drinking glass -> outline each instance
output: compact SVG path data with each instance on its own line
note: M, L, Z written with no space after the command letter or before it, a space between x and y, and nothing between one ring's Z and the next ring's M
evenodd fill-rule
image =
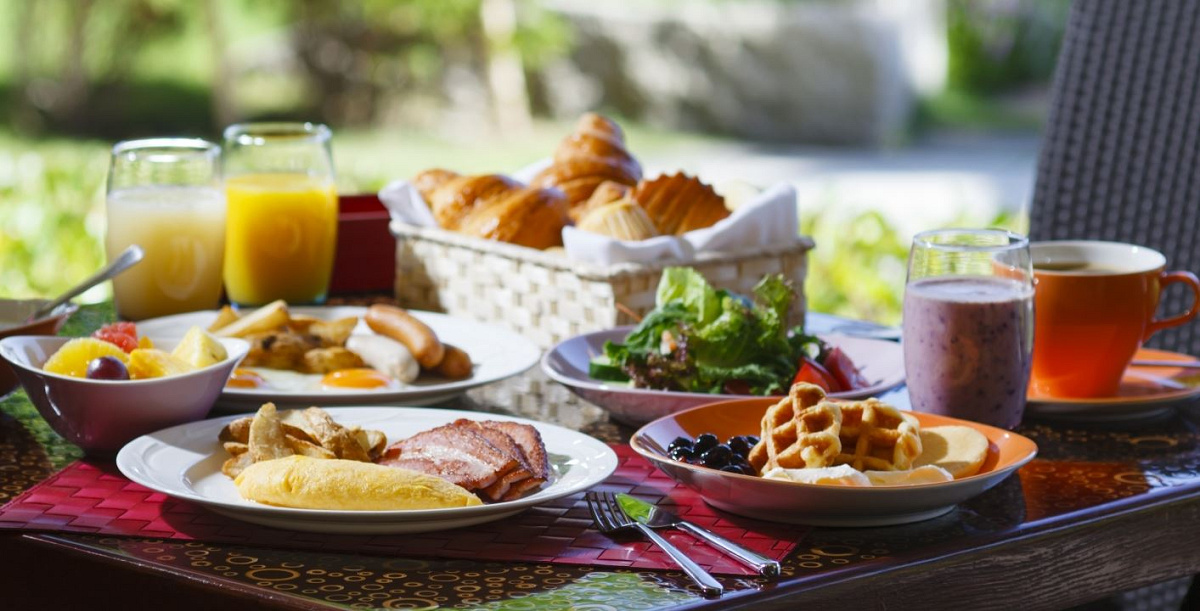
M1000 230L948 229L916 234L910 254L903 310L903 343L907 381L913 409L1009 428L1019 425L1023 414L1030 371L1033 331L1033 291L1031 261L1028 240L1018 234Z
M224 131L225 151L222 163L228 207L224 269L225 288L230 301L244 305L260 305L280 298L292 303L321 303L325 299L331 276L336 243L338 207L330 143L331 132L326 126L307 123L256 123L232 125Z
M216 307L221 295L226 213L226 204L218 166L220 147L203 139L156 138L120 142L113 147L107 185L105 250L110 261L132 244L139 244L145 251L144 261L114 278L114 300L118 316L129 321Z

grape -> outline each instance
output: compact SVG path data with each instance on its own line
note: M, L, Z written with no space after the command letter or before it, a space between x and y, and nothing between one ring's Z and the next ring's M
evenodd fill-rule
M107 380L128 380L130 376L126 367L121 361L114 357L110 356L104 356L93 359L89 362L86 373L86 377L90 379Z

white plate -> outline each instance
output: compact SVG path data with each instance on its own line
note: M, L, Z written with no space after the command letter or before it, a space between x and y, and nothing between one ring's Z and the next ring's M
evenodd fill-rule
M390 442L466 417L482 420L505 420L534 425L542 436L554 472L551 481L533 494L517 500L479 506L428 510L386 511L339 511L285 508L261 504L241 498L232 480L219 471L227 456L216 438L224 425L241 416L232 416L182 425L137 438L121 449L116 458L117 467L134 482L172 497L201 504L214 512L239 520L272 527L315 532L369 534L426 532L460 527L502 519L527 508L585 490L604 480L617 468L617 456L607 445L582 433L548 424L494 414L480 415L451 409L363 407L327 409L337 423L382 430Z
M254 411L265 401L274 401L282 406L339 405L370 403L376 404L419 405L444 401L472 389L520 374L537 363L541 351L532 343L514 332L503 328L436 313L410 310L411 314L430 326L440 339L467 351L475 365L471 378L455 381L424 375L413 383L396 389L364 390L290 390L226 388L219 401L218 406L237 410ZM140 334L161 337L184 334L191 326L207 327L218 316L216 311L201 311L139 321L138 326ZM333 306L329 307L288 307L291 313L329 320L351 316L363 316L367 308L354 306ZM361 319L353 333L369 334L373 333Z
M580 335L561 342L546 353L541 362L543 371L552 379L564 385L582 398L607 410L617 419L635 425L640 425L673 413L708 403L746 398L738 395L694 393L635 388L625 384L592 379L588 373L590 360L603 352L605 341L621 342L634 327L625 326L608 330ZM834 398L857 399L876 396L903 383L905 378L902 346L897 342L835 334L820 334L820 338L832 346L840 347L855 364L871 385L857 390L830 394Z

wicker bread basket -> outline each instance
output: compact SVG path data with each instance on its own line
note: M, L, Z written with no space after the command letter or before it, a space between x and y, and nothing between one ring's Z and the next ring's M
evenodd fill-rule
M747 294L765 274L781 273L793 281L799 294L794 306L794 321L802 320L805 305L802 290L807 268L807 253L814 245L807 237L789 245L764 247L733 253L706 253L687 263L619 264L605 267L568 260L562 252L548 252L471 237L437 228L420 227L395 221L389 226L397 239L395 292L399 302L407 307L438 311L504 326L522 334L544 348L579 334L635 322L618 307L618 303L640 316L652 309L662 269L672 265L687 265L696 269L717 287Z

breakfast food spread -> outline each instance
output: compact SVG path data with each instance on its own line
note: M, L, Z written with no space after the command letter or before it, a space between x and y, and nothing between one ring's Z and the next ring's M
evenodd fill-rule
M461 349L442 343L430 327L400 307L372 305L362 317L372 333L354 333L359 321L358 315L329 320L292 314L284 301L276 301L242 316L228 307L221 310L209 329L214 335L243 338L251 342L250 350L227 384L230 388L266 388L289 391L345 391L393 389L416 381L423 372L454 380L469 378L474 370L469 355Z
M607 342L602 353L589 363L589 376L602 381L627 382L638 388L704 393L779 395L795 382L810 382L832 392L861 389L870 385L845 354L816 337L805 334L802 326L788 328L787 317L796 293L783 275L768 275L761 280L749 298L713 288L700 273L691 268L671 267L664 269L656 294L656 306L621 343Z
M321 408L279 411L268 402L253 416L233 420L217 436L228 456L221 471L234 480L241 495L250 500L280 506L315 509L380 510L458 507L518 499L546 483L551 477L548 455L538 430L529 425L508 421L480 421L460 419L387 445L386 436L380 431L341 426Z
M223 345L207 332L197 327L191 328L172 352L156 349L148 338L138 337L135 323L123 322L102 327L90 337L70 340L47 359L43 366L44 371L61 375L100 380L135 380L157 378L188 373L224 361L229 356Z
M979 472L988 455L988 439L975 429L964 426L945 426L922 429L915 417L874 399L852 402L829 400L818 386L799 382L791 388L789 395L767 409L760 422L761 437L735 436L722 445L712 433L702 434L693 441L682 436L669 444L668 455L675 460L740 474L810 484L850 486L894 486L944 482L973 475ZM747 449L750 439L755 442Z

